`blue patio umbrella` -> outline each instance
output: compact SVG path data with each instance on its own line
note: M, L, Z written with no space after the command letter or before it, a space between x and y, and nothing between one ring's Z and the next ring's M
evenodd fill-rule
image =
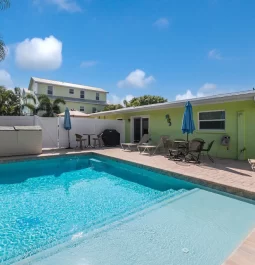
M187 142L188 140L188 135L194 133L192 132L196 129L195 128L193 117L193 112L191 103L188 100L185 105L185 110L183 115L182 126L182 131L183 133L187 133Z
M64 118L64 129L68 131L68 135L69 145L67 149L71 149L70 144L70 136L69 132L71 129L72 128L71 123L70 113L68 108L66 107Z

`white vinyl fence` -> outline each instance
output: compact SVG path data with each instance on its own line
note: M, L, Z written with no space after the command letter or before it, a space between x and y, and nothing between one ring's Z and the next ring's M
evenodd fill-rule
M116 129L120 134L120 141L123 142L125 141L125 121L113 120L96 119L82 118L71 118L72 129L70 131L70 142L72 147L76 147L75 135L76 133L81 135L86 134L92 134L96 136L106 129ZM68 131L65 130L63 126L64 121L63 117L59 118L59 146L62 147L67 147L68 145ZM93 143L92 139L93 137L92 135L91 140L91 144ZM85 138L88 136L84 136Z
M60 119L56 117L50 118L35 116L35 125L39 125L42 129L42 144L43 148L57 148L58 146L58 119Z
M35 117L37 116L0 116L0 126L30 126L35 125Z
M42 130L42 135L43 139L42 144L43 148L60 148L68 146L68 131L65 130L63 126L64 121L64 117L47 118L35 116L0 116L0 126L22 126L37 125L41 126ZM121 120L92 119L86 118L75 118L71 117L72 128L70 131L70 142L72 147L76 147L75 134L94 134L95 136L99 134L106 129L116 129L120 134L120 141L125 143L125 121ZM93 143L92 139L93 135L91 138L91 143ZM84 136L85 139L88 136Z

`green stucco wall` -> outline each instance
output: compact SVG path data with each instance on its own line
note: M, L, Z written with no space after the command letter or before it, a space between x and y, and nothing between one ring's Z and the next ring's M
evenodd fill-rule
M214 139L215 141L211 151L212 156L225 158L240 159L240 150L238 150L238 133L237 120L238 112L243 111L245 119L244 126L244 143L246 150L243 157L244 159L251 158L255 158L255 103L252 99L248 101L230 102L225 103L202 105L193 107L193 114L196 128L198 128L198 111L226 110L226 125L225 131L202 131L196 130L193 135L190 136L189 139L196 138L203 138L207 144ZM149 132L153 142L157 143L161 135L169 135L171 139L180 138L185 138L187 137L181 133L181 126L184 107L181 108L171 108L163 110L147 111L136 113L113 115L105 115L99 118L115 119L120 118L125 119L126 129L126 141L130 142L130 123L128 120L132 116L149 115ZM221 137L226 134L231 137L229 149L220 145ZM165 114L169 114L172 122L172 126L169 126L165 118Z
M74 109L78 111L80 111L80 107L83 106L84 108L84 112L87 113L92 113L92 110L94 106L98 112L103 110L105 106L107 93L99 92L99 103L96 99L96 91L84 90L85 91L85 95L84 100L93 100L94 102L89 103L81 101L72 101L72 98L76 99L80 99L80 93L81 89L76 88L72 88L74 89L74 94L69 94L69 88L67 87L55 86L54 84L53 89L53 96L55 96L61 98L61 97L65 98L66 102L65 106L61 105L60 104L61 110L62 113L65 109L65 107L68 107L70 109ZM38 83L37 88L37 93L40 94L47 94L48 85L44 84Z
M65 97L76 98L80 98L80 90L82 89L74 88L74 94L69 94L69 89L68 87L54 86L53 90L53 94L54 96ZM85 90L85 99L94 100L96 100L96 91ZM45 84L38 83L38 94L46 94L47 96L47 90L48 86L49 85ZM99 92L99 100L102 101L106 101L106 93Z
M60 105L61 109L61 112L65 112L64 111L67 106L70 109L76 109L74 110L80 111L80 106L84 106L84 112L87 113L92 113L92 108L95 107L97 111L98 113L98 111L102 111L104 108L104 106L102 105L96 104L84 103L80 102L76 102L66 101L66 105Z

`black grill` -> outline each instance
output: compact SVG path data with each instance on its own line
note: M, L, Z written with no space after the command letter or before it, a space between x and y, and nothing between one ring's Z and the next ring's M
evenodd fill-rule
M120 145L120 133L113 129L108 129L104 130L101 136L105 146L116 146Z

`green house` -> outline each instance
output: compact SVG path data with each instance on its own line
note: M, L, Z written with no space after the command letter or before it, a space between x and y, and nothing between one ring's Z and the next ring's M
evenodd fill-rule
M211 150L211 155L217 157L243 160L249 158L255 158L255 91L247 91L243 92L238 92L207 97L190 99L193 109L193 114L196 130L189 138L203 138L207 144L213 140L216 140ZM126 142L136 142L140 140L143 134L149 133L153 142L157 143L161 135L169 135L171 139L182 138L187 138L182 134L181 127L185 101L181 100L171 102L127 108L91 114L92 117L103 119L114 119L125 120ZM229 141L229 145L224 145L223 140L225 136L230 137Z
M47 95L52 101L57 98L62 98L66 101L66 105L64 106L61 105L61 112L63 112L66 106L72 109L86 113L91 113L103 110L107 103L107 94L108 92L100 88L64 82L45 79L33 77L30 80L28 91L33 92L36 96L43 95Z

